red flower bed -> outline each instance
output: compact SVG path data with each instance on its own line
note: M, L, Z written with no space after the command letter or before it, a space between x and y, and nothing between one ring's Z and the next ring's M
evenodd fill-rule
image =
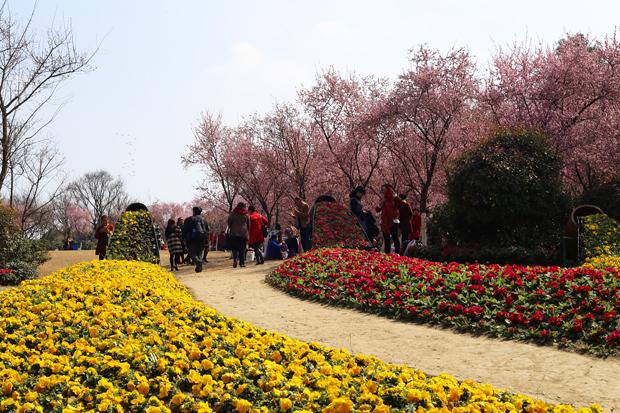
M358 222L356 217L351 214L348 209L336 202L320 202L315 205L315 210L313 224L313 248L336 247L344 247L358 249L367 248L369 243Z
M299 296L353 307L426 323L437 324L478 334L535 341L541 343L555 343L561 346L602 355L614 354L620 346L620 272L616 270L601 271L583 268L534 267L441 263L371 252L336 248L317 250L288 261L268 276L268 283Z

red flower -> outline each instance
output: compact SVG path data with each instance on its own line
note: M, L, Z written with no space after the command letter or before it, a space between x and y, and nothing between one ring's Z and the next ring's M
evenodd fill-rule
M620 343L620 330L616 330L605 336L605 341L608 345L612 346L617 344Z
M386 313L393 316L405 316L432 323L439 323L462 330L505 337L515 336L521 339L562 343L568 345L578 342L595 352L608 355L620 347L616 324L618 315L615 307L620 306L620 275L614 270L607 272L541 267L465 265L454 263L445 264L358 250L335 248L316 250L288 261L268 277L269 283L299 295Z
M531 315L530 320L537 323L541 322L544 320L544 316L542 312L539 310L537 310Z

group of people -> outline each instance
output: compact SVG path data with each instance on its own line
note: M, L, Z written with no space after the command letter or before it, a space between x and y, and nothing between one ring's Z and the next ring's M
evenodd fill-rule
M246 209L245 203L239 202L228 217L227 244L232 252L233 268L240 267L245 267L248 246L253 253L257 265L264 264L265 259L283 259L294 256L300 252L300 242L297 238L292 228L287 228L283 233L279 224L275 225L275 230L269 231L267 218L260 214L252 204ZM301 247L304 251L310 250L310 209L308 204L298 196L294 200L295 206L290 216L295 219L300 235ZM264 252L263 248L267 238L267 244Z
M224 248L232 253L233 267L245 267L249 251L257 266L265 263L265 259L283 259L294 256L303 248L304 252L310 249L310 209L308 204L300 198L295 198L295 206L291 214L296 221L296 226L300 235L299 240L293 228L288 228L283 231L278 223L271 232L268 227L268 219L257 211L252 204L248 208L244 202L239 202L228 216L224 244ZM178 265L183 263L195 265L195 272L201 272L204 263L208 263L210 229L207 221L202 215L202 209L194 206L192 216L188 218L169 219L165 232L165 238L170 257L170 267L171 271L179 270Z
M384 184L381 189L382 200L375 210L380 216L380 227L376 226L376 221L372 213L364 208L362 200L366 193L364 187L357 187L350 193L350 210L358 219L369 239L374 240L381 233L383 237L383 245L385 253L391 253L393 244L395 253L404 254L410 243L419 241L421 229L421 215L419 210L409 204L404 193L397 195L392 184Z
M172 271L179 270L178 265L185 263L195 265L195 272L201 272L203 267L203 263L208 263L209 241L210 229L207 221L202 215L202 208L197 206L192 208L192 216L185 219L179 217L176 221L172 218L168 220L165 232L166 244L169 252L170 267Z
M257 211L252 204L248 208L244 202L239 202L229 215L227 221L228 226L225 236L225 249L232 251L233 267L245 267L249 250L257 266L263 264L266 259L285 259L311 249L310 205L300 197L295 197L293 210L290 215L294 220L294 227L288 227L283 231L278 223L271 231L268 227L268 219ZM419 210L409 204L404 194L397 195L392 185L384 184L381 189L382 200L375 210L380 216L380 225L377 226L374 215L363 206L363 199L366 194L364 187L357 187L350 193L350 210L358 219L369 239L373 241L382 233L385 253L391 253L394 245L394 252L403 254L410 242L420 240L421 216ZM192 209L192 216L187 218L169 219L165 231L165 238L170 257L170 271L179 270L178 266L183 263L195 265L195 272L201 272L205 263L209 263L207 258L210 247L210 229L207 221L202 215L202 208L195 205ZM96 229L97 247L96 252L100 259L104 259L113 228L105 215Z

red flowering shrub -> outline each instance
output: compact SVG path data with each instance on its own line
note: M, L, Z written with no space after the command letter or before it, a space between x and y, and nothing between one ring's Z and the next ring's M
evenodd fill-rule
M343 247L357 249L363 249L368 247L369 243L356 217L351 214L347 208L336 202L319 202L314 206L313 235L312 240L313 244L313 248L336 247Z
M336 248L317 250L286 262L268 276L268 283L298 296L354 307L365 311L376 312L426 323L437 324L473 333L547 343L603 355L614 354L620 347L620 271L613 269L602 271L584 268L534 267L441 263L371 252Z

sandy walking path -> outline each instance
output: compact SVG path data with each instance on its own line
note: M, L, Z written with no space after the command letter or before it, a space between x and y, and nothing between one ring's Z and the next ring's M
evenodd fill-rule
M191 291L195 298L226 315L247 321L257 326L306 341L315 341L331 347L344 348L354 353L371 354L389 362L406 364L433 375L445 372L462 379L468 378L491 384L495 387L526 394L554 403L562 402L582 406L599 402L607 411L620 412L620 357L601 359L534 345L472 336L410 323L396 321L352 310L328 306L295 298L271 287L264 282L265 276L277 263L233 269L229 266L231 262L220 254L216 254L203 273L196 275L188 267L175 274Z

